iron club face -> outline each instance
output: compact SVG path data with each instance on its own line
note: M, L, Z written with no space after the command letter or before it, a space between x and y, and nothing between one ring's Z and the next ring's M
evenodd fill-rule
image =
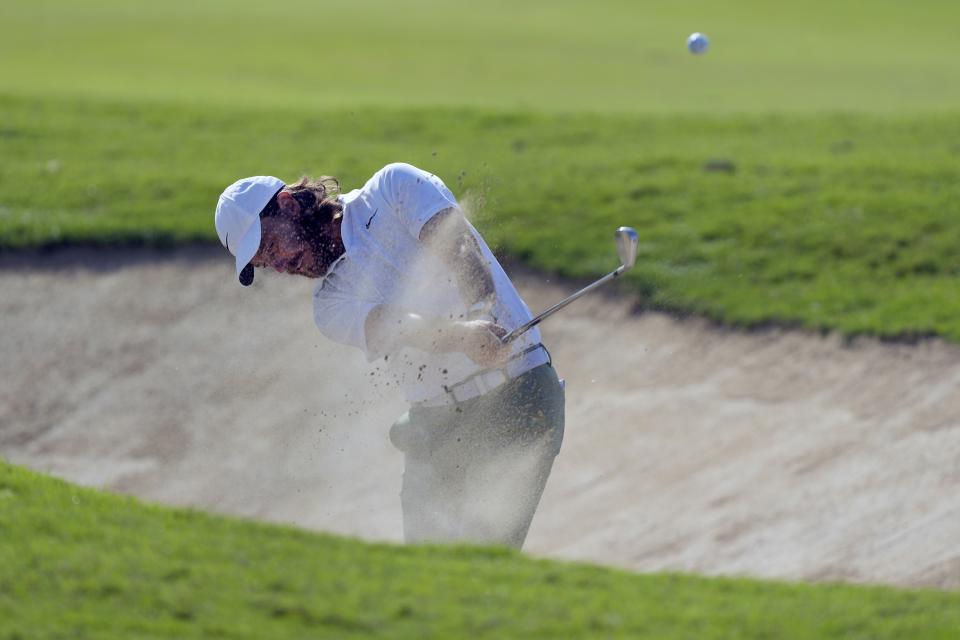
M630 270L634 265L636 260L638 243L638 234L633 228L624 226L617 229L615 233L615 237L618 255L624 270Z

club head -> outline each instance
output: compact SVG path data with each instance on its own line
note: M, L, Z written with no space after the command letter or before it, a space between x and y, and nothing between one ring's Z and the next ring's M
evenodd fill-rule
M615 237L618 255L625 270L630 269L634 266L636 260L638 241L638 234L632 227L619 227L615 233Z

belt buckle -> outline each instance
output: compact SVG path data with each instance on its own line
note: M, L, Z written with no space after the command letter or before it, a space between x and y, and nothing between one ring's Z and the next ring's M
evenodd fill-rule
M450 390L450 394L453 398L455 402L465 402L468 400L472 400L478 396L482 396L485 392L479 378L472 378L457 385Z
M464 402L483 395L505 383L509 378L506 372L501 369L497 369L480 373L469 379L451 387L445 387L443 397L445 401L439 404L448 405Z
M470 380L454 386L450 389L449 394L452 398L454 403L465 402L480 394L478 393L470 393L478 389L475 380Z
M485 372L475 378L479 392L479 395L483 395L495 388L498 387L507 381L507 376L505 372L500 369Z

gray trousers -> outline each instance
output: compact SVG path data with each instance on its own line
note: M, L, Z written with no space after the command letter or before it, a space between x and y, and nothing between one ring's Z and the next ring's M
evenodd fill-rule
M535 368L480 397L447 407L413 407L392 426L390 434L392 443L405 454L405 468L401 493L406 542L464 541L522 547L556 455L562 442L564 426L564 390L552 365L546 364Z

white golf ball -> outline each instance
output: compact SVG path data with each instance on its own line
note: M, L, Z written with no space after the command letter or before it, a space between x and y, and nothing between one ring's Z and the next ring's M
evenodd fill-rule
M709 45L709 39L702 33L697 32L690 35L687 40L687 47L690 52L697 55L705 53L708 49Z

